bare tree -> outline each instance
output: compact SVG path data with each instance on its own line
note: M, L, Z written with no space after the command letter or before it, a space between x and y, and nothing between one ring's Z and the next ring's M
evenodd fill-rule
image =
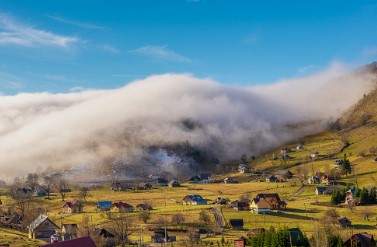
M185 222L185 218L183 214L179 213L178 213L174 215L173 215L171 219L171 223L174 224L179 225Z
M132 222L129 217L128 217L124 215L121 216L112 218L110 222L110 228L115 237L117 244L123 247L128 243L129 243L129 237L132 233L131 228Z
M79 192L79 196L82 200L86 201L87 196L89 195L89 188L87 187L81 187Z
M30 187L32 190L33 192L39 184L39 178L38 174L34 173L29 173L27 176L26 181L26 185Z
M46 187L47 197L47 199L50 199L51 192L53 187L53 177L49 175L44 175L46 176L43 176L44 183Z
M209 214L206 210L202 210L199 215L199 218L200 222L201 222L207 225L210 224L211 224L211 218Z
M141 211L139 215L139 219L143 221L143 223L145 223L146 224L149 220L151 216L150 215L150 211L148 210L144 210L142 211Z

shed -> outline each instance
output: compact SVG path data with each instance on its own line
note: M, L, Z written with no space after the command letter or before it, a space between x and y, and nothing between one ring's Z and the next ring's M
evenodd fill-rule
M43 214L41 214L28 226L29 234L29 238L36 239L44 240L45 241L49 241L51 236L52 235L56 233L59 229L59 227L53 222L49 219L47 215Z
M243 219L230 219L229 222L230 226L234 229L243 229L244 225L244 223Z

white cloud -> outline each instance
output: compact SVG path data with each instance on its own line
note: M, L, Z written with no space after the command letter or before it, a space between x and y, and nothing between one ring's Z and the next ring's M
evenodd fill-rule
M257 154L280 144L323 129L330 120L334 119L360 99L362 95L373 87L375 79L368 74L349 74L347 70L339 66L333 66L326 70L310 76L281 81L271 85L256 87L230 87L209 79L199 79L189 75L168 74L148 77L128 84L120 88L109 90L81 90L77 92L52 94L46 93L34 93L11 96L0 96L0 176L19 176L27 172L40 171L53 165L58 168L75 167L85 164L94 167L118 161L127 166L134 165L126 171L143 172L138 167L149 161L147 168L153 167L157 170L164 170L164 166L145 158L147 147L160 147L186 142L207 152L215 154L221 160L238 159L242 153ZM187 119L192 121L194 128L185 128L182 123ZM311 123L294 128L289 127L289 123Z
M188 63L192 61L188 58L174 51L169 49L166 46L148 45L130 51L130 52L135 54L140 55L151 58L156 59L175 62Z
M66 36L60 35L47 31L39 29L34 28L18 22L6 15L0 13L0 45L9 45L9 44L29 47L38 46L50 46L61 47L65 48L79 41L79 39L75 37Z
M105 29L105 27L90 23L73 20L68 19L58 16L52 15L48 15L46 16L54 20L62 23L67 24L81 28L88 29L94 29L98 30Z

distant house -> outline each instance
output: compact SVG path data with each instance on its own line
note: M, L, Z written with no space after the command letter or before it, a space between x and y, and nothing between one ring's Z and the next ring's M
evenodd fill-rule
M153 243L159 243L174 242L176 241L176 237L174 236L169 236L167 231L166 230L162 228L159 228L154 230L154 233L151 238Z
M196 194L194 195L188 195L183 198L183 204L186 205L206 205L208 201L201 196Z
M269 176L266 178L266 182L285 182L287 181L287 177L277 174L279 175L273 175Z
M238 168L238 172L242 174L249 172L249 168L247 164L239 164Z
M251 210L252 211L256 213L266 213L271 211L272 210L282 210L286 208L286 202L282 201L277 193L260 193L253 199L250 206Z
M222 197L218 197L215 202L215 204L223 205L227 205L229 202L230 201L229 198Z
M82 247L96 247L96 246L93 240L89 237L80 237L82 238L78 238L66 241L52 243L50 244L44 245L41 247Z
M104 246L115 246L115 235L111 232L108 230L104 228L99 228L95 229L95 235L105 243Z
M303 144L299 144L296 146L296 150L301 150L305 147L304 146Z
M223 182L226 184L234 184L239 183L237 180L231 177L228 177L224 178Z
M333 187L327 187L317 186L315 190L315 194L318 195L331 195L334 189Z
M114 182L113 182L111 187L113 191L120 191L133 190L135 189L135 185L132 183L127 182L123 181L116 181Z
M285 179L283 180L291 179L293 177L293 173L291 171L287 170L281 170L279 171L278 171L274 174L277 176L281 176L281 177Z
M171 180L169 183L169 187L180 187L180 183L176 180Z
M152 184L150 183L146 183L142 182L144 183L139 183L137 187L138 190L149 190L153 188Z
M318 159L317 158L319 154L318 152L314 152L316 153L312 153L311 152L310 157L312 160Z
M249 211L250 209L250 204L249 200L236 200L231 203L231 207L235 210L240 211Z
M97 204L97 208L101 211L110 211L112 206L112 201L98 201Z
M307 183L310 184L320 184L321 182L321 181L320 177L315 175L316 176L309 176L308 180L307 178Z
M62 240L64 241L69 240L76 239L78 234L78 228L77 224L63 224L61 230Z
M131 205L127 203L123 202L116 202L112 205L115 206L118 210L118 212L123 213L127 213L132 212L134 211L134 207Z
M150 204L146 203L140 203L142 204L138 204L136 207L138 210L143 211L148 211L153 210L153 208Z
M359 233L352 235L348 240L344 242L343 246L348 247L356 247L354 246L361 247L376 247L376 242L374 239L373 235L365 233Z
M243 229L244 225L244 223L243 219L230 219L229 221L229 225L234 229Z
M160 177L156 179L156 184L160 186L168 186L168 180L164 178Z
M351 226L352 224L350 220L346 217L340 217L337 219L337 223L340 227L345 228L347 228Z
M83 203L81 201L77 200L73 200L71 201L66 201L63 205L63 213L69 214L74 213L79 213L83 211Z
M43 214L41 214L28 226L29 236L29 238L33 239L37 239L45 241L49 241L51 236L56 233L59 229L59 227L53 222L49 219L47 215Z
M46 188L42 186L38 185L34 188L33 195L35 197L40 197L47 196L48 192Z
M271 176L266 177L266 182L277 182L277 177L275 175L271 175Z

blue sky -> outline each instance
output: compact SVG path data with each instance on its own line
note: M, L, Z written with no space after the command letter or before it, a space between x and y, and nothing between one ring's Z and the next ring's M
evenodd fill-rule
M269 1L177 0L93 1L66 0L62 1L2 0L0 4L0 92L7 94L41 91L61 92L83 88L111 88L120 86L131 80L153 74L168 73L191 73L200 77L210 77L226 84L260 84L271 83L280 79L300 76L320 70L337 60L354 66L373 61L377 58L377 1L328 1Z

